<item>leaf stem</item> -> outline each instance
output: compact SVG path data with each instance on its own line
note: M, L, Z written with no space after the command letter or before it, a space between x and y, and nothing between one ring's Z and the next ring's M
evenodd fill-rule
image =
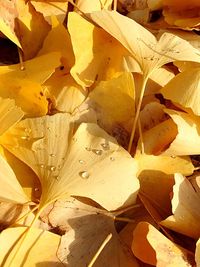
M143 75L141 87L140 91L140 95L137 108L134 121L133 124L132 130L131 132L131 136L129 142L128 148L128 152L131 153L131 151L133 140L135 135L136 127L138 120L140 112L141 107L144 94L146 86L147 81L148 79L148 75Z
M112 237L112 233L110 233L103 242L94 256L91 261L88 265L87 267L92 267L94 264L96 260L106 245L110 240Z

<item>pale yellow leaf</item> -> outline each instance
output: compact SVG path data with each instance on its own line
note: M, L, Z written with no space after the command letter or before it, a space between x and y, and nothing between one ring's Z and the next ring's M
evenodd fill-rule
M169 155L192 155L199 154L200 152L200 134L199 136L200 128L200 118L197 116L190 114L173 110L166 109L165 111L171 118L177 126L178 132L175 139L174 140L170 145L168 149L164 152L164 154Z
M79 10L84 13L89 13L95 11L101 10L102 9L106 9L110 10L111 9L113 0L81 0L77 0L76 2L76 6L79 7L75 10L78 12Z
M91 19L119 41L132 55L136 59L142 70L145 75L148 75L153 72L154 69L158 68L167 63L172 62L178 60L187 60L191 61L200 62L200 55L199 51L195 49L186 41L180 38L175 35L168 33L163 33L158 42L155 36L135 21L128 18L114 11L101 10L90 14Z
M197 69L190 69L181 73L177 75L166 85L160 90L161 93L164 97L165 98L170 100L176 104L177 103L187 108L191 108L195 115L200 115L200 106L199 108L200 96L199 90L200 86L200 68L195 68Z
M187 178L184 178L181 174L177 173L175 176L175 184L173 190L172 209L173 215L161 222L162 225L177 232L184 234L193 238L199 238L200 234L200 227L199 223L200 219L200 195L195 191L190 182Z
M21 122L4 136L2 142L9 150L32 168L40 179L42 187L41 207L42 206L65 195L68 196L73 195L89 197L110 211L125 205L129 205L135 201L139 187L139 183L136 176L137 166L134 159L121 147L117 144L115 139L110 136L98 126L94 124L81 124L71 140L71 118L69 114L57 114L53 116L49 116L33 119L27 119ZM30 129L28 137L25 131L25 129ZM18 149L13 149L13 145L19 145ZM112 188L112 195L109 189Z

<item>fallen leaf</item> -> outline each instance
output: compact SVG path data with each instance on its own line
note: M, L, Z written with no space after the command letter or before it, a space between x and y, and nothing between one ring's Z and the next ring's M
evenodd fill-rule
M71 118L69 114L55 114L57 115L31 119L27 119L22 121L2 138L3 145L12 153L31 167L38 176L41 182L42 190L42 194L40 203L41 207L61 197L73 195L84 196L92 199L104 207L108 210L113 210L123 206L131 204L135 201L139 187L139 183L136 176L137 166L134 159L121 147L116 143L115 139L110 136L98 126L94 124L81 124L73 137L71 135ZM28 137L25 133L23 129L30 129ZM19 149L12 149L17 144ZM110 192L110 187L112 187L112 195ZM126 180L123 179L126 174ZM62 138L66 135L66 139ZM120 173L124 173L123 177Z
M70 72L73 77L80 85L85 86L91 86L95 81L106 80L119 76L126 68L124 65L124 56L129 55L128 51L118 42L114 38L108 34L103 30L98 28L75 12L70 12L68 18L68 28L71 38L74 53L75 57L75 64L72 68Z
M173 190L172 209L173 215L161 222L162 225L177 232L181 233L194 238L199 238L200 234L200 228L199 224L200 216L200 210L199 206L200 200L200 196L194 189L189 181L180 174L176 173L175 176L175 184Z
M111 10L113 0L100 0L102 1L96 0L91 1L89 0L78 0L76 4L77 8L74 9L78 12L79 10L84 13L87 13L100 10L102 9L106 9Z
M198 267L200 266L200 240L199 238L196 244L195 259L197 266Z
M114 226L114 218L105 210L99 209L83 203L73 198L69 198L68 200L60 200L56 202L48 215L49 223L54 227L60 231L65 233L61 238L61 240L57 254L58 257L62 263L74 267L78 266L81 267L86 266L89 264L108 234L112 233L112 238L98 257L93 266L105 267L108 262L110 267L121 266L134 267L139 265L134 260L132 253L128 252L125 246L120 241Z
M45 38L50 29L50 25L45 21L43 15L35 10L30 1L29 0L26 4L24 0L11 1L6 0L0 2L1 9L0 15L1 19L0 20L0 31L4 34L19 47L23 50L24 59L26 60L34 57L40 49Z
M168 239L163 235L154 227L150 224L146 222L139 222L133 233L133 239L132 248L134 255L142 261L149 264L160 267L175 267L184 266L186 267L193 266L188 259L190 255L182 248L178 246Z
M26 196L13 171L4 158L0 155L0 170L1 168L0 177L1 184L0 191L0 201L8 202L25 204L25 203L29 202L29 200L27 196Z
M27 246L20 246L20 253L16 254L17 248L18 250L18 245L16 245L17 240L27 231L27 227L17 227L13 228L9 228L3 231L0 235L0 243L1 247L0 256L0 263L6 267L10 266L11 267L22 265L25 267L33 267L41 265L45 267L55 267L53 266L60 267L64 265L57 259L56 253L58 246L60 242L60 236L40 229L34 228L28 234L26 237L28 241L27 242ZM15 254L14 262L11 260Z
M0 135L2 135L7 130L21 119L24 115L23 111L18 107L15 104L14 100L8 99L4 99L0 97Z
M131 131L132 123L135 111L135 92L134 81L131 73L126 72L128 73L124 73L118 77L107 81L101 81L93 90L89 95L88 102L89 106L93 108L97 113L97 117L99 125L104 128L107 132L112 133L115 127L119 125L129 132Z
M176 104L177 103L187 108L191 108L195 115L200 115L199 102L200 98L198 90L199 86L200 74L200 68L195 68L197 69L190 69L181 73L177 75L166 85L160 91L164 98L169 99L175 103Z

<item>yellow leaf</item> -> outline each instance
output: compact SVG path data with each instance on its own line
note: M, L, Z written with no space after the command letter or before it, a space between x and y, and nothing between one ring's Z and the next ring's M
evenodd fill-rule
M194 115L176 111L174 110L166 109L165 111L171 118L177 126L178 132L175 139L174 140L170 145L168 149L163 153L166 155L179 155L177 156L186 155L192 155L199 154L200 152L200 134L199 136L200 128L200 119L199 117Z
M0 190L0 201L8 202L19 203L23 204L29 201L28 197L25 194L18 181L13 171L4 158L0 155L0 170L1 168L0 177L0 181L1 185Z
M177 134L177 127L175 123L174 123L172 119L168 119L145 132L143 134L142 138L143 138L142 142L144 149L145 154L149 154L158 155L165 151L172 141L176 138ZM178 155L180 154L176 154L177 151L171 151L173 152L168 155ZM138 143L138 149L141 148L141 138ZM182 142L181 144L181 150L183 147ZM184 153L180 155L186 155Z
M24 67L25 69L23 71L20 69L22 65L18 64L6 66L0 66L0 82L2 78L3 79L5 80L8 79L27 79L32 81L37 82L40 84L44 83L51 75L54 71L56 67L60 66L60 56L61 56L59 52L53 52L35 58L24 62Z
M187 108L191 108L195 115L200 115L200 106L199 108L200 96L199 90L200 84L200 68L195 68L197 69L190 69L179 74L174 77L168 84L163 87L160 91L164 98L169 99L176 104L177 103Z
M31 0L31 4L33 5L37 12L39 12L42 14L49 24L51 24L51 16L56 16L60 23L63 23L65 19L68 8L68 1L64 0L64 1L47 0L39 1L35 0Z
M116 209L124 205L128 205L135 201L139 187L139 183L136 177L137 167L134 159L121 147L116 143L115 139L110 136L95 124L81 124L71 140L71 126L72 122L69 114L57 114L53 116L48 116L32 119L27 119L22 121L5 135L2 142L14 155L18 157L33 169L40 179L42 188L41 207L65 195L66 197L71 195L84 196L92 199L107 209L112 210ZM29 136L25 138L23 129L30 129ZM18 149L13 149L14 145L19 145ZM112 193L109 191L112 187ZM125 174L126 180L124 179Z
M76 108L86 99L87 95L87 91L78 84L76 82L70 74L68 74L60 75L60 71L56 69L56 71L44 84L45 88L47 88L49 92L49 96L55 104L55 108L59 111L73 113Z
M113 0L82 0L78 0L76 4L76 6L79 7L75 10L79 11L80 10L82 11L80 12L87 13L100 10L103 9L111 9Z
M115 128L120 126L130 133L132 125L132 121L134 117L135 113L135 90L134 81L131 73L126 72L128 73L124 73L118 77L108 81L101 81L93 90L89 95L88 103L97 113L97 118L100 125L110 133L115 132Z
M91 13L90 16L91 19L119 41L132 55L136 59L142 70L145 75L148 75L153 72L153 70L158 68L167 63L172 62L176 60L185 60L194 61L200 62L200 53L195 49L186 41L172 34L168 33L163 33L158 42L155 36L143 27L134 21L114 11L103 10Z
M95 82L93 81L107 80L118 76L121 72L126 70L123 59L124 55L129 55L128 51L118 42L104 31L100 29L92 24L75 12L70 12L68 18L68 29L71 36L72 44L75 56L75 64L71 70L71 74L78 83L83 86L90 86Z
M175 184L173 190L172 209L173 215L161 222L162 225L177 232L184 234L193 238L199 238L200 234L200 227L199 223L200 219L200 194L196 192L187 178L184 178L181 174L177 173L175 176Z
M149 264L160 267L190 267L192 266L188 260L190 255L182 248L178 246L168 239L163 235L155 228L150 224L146 222L140 222L135 229L133 233L133 239L132 248L134 255L142 261Z
M61 61L62 63L65 67L65 72L68 73L73 65L74 65L74 57L73 50L69 33L65 27L64 26L64 25L59 22L58 21L57 17L53 16L52 19L52 28L45 39L42 47L38 54L38 56L44 55L48 53L54 52L58 52L62 55ZM40 2L36 2L34 3L38 3Z
M14 100L8 99L4 99L0 97L0 135L1 135L12 126L21 119L24 115L23 111L20 108L16 106Z
M73 266L83 267L89 264L108 234L112 233L112 238L98 257L95 262L95 266L103 267L109 262L109 267L115 267L119 264L125 267L139 267L131 252L126 249L120 241L114 225L114 217L105 210L99 209L89 205L87 203L83 203L73 198L58 200L53 206L53 207L48 214L49 223L61 231L65 233L62 237L57 254L58 258L66 265Z
M34 267L41 264L45 267L51 267L56 266L60 267L64 265L57 259L56 253L58 246L60 242L60 236L50 232L44 231L40 229L33 228L31 232L28 233L26 246L22 246L19 253L17 254L13 262L12 259L18 247L16 244L17 240L27 231L27 227L17 227L15 228L9 228L3 231L0 235L0 243L1 247L0 256L0 262L3 266L8 267L8 266L13 267L19 266L28 267Z
M41 47L44 40L47 34L50 29L50 25L45 21L43 15L35 10L30 1L26 4L24 0L12 1L7 0L1 1L0 16L0 31L13 41L15 44L23 49L24 59L28 59L33 58Z

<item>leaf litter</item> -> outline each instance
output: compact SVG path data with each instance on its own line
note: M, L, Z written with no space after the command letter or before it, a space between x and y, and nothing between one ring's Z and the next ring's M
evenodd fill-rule
M199 29L199 2L195 0L188 5L188 1L157 0L129 1L121 0L33 1L0 1L0 39L9 39L18 49L20 63L16 64L16 56L10 66L2 62L0 69L0 227L0 265L6 267L25 266L113 267L172 266L200 266L199 225L200 212L199 151L200 140L199 99L200 46Z

